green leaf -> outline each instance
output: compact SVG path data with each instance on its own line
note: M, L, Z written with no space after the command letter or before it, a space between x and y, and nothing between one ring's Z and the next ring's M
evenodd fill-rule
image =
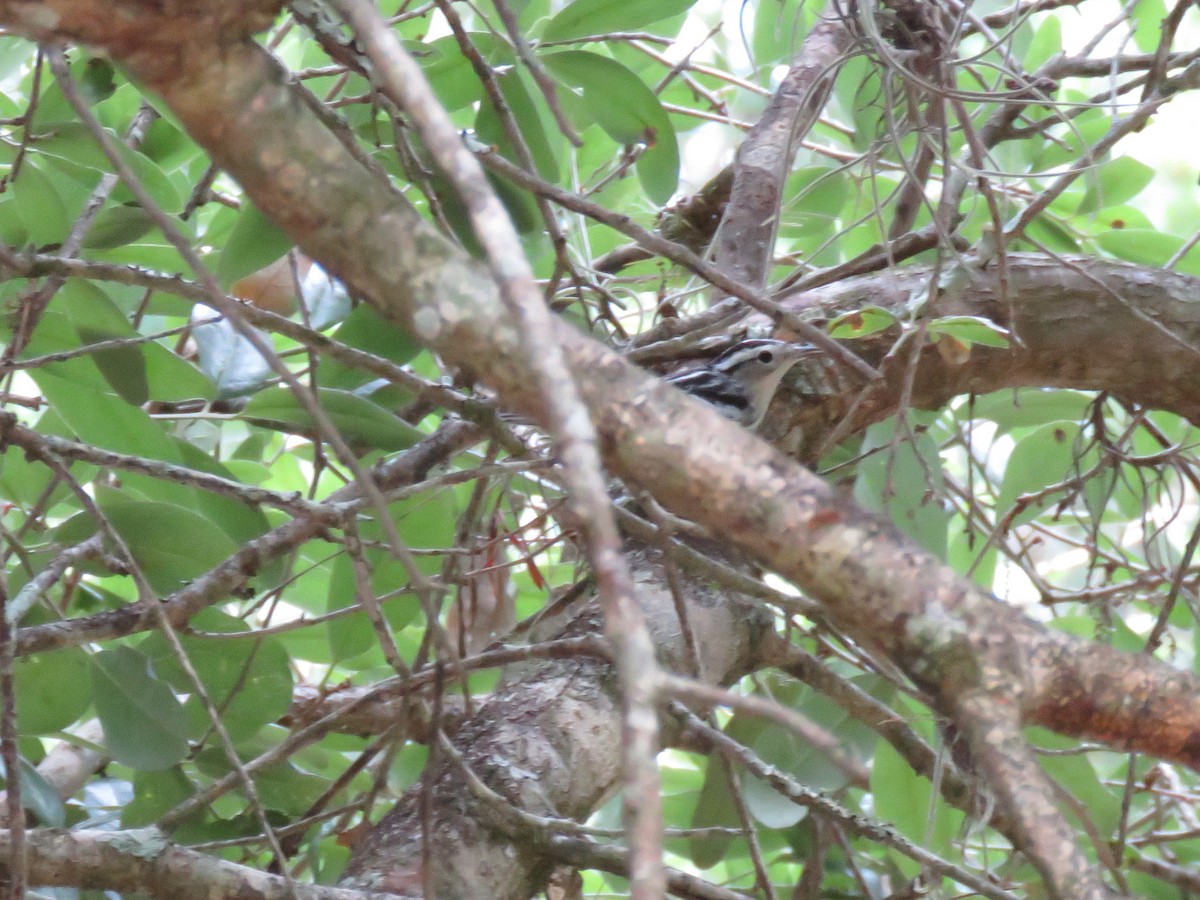
M381 406L347 391L322 387L318 392L318 402L340 434L352 444L391 452L406 449L421 440L423 434ZM289 389L279 387L266 390L252 398L243 413L244 418L270 428L315 438L316 432L313 420Z
M469 59L462 53L456 36L448 35L426 44L426 48L431 51L428 57L421 60L425 74L441 103L451 113L483 99L483 88ZM482 53L487 54L494 42L492 34L484 32L468 32L466 38Z
M123 646L97 653L90 662L91 681L97 712L104 729L106 744L116 759L134 769L152 771L169 768L184 758L188 752L186 717L183 708L168 685L155 675L147 658L132 648Z
M389 360L399 365L407 364L422 350L422 346L411 333L403 329L384 317L372 307L361 303L346 319L337 330L336 336L339 341L352 347Z
M954 841L962 825L963 813L949 807L938 797L934 796L930 780L917 774L887 741L880 741L874 757L871 773L871 789L875 813L883 820L892 822L906 838L950 861L956 861L961 855ZM889 851L890 858L908 877L915 877L920 871L919 863L896 851Z
M115 70L111 63L101 57L92 57L86 60L80 83L81 93L89 106L93 106L111 96L116 89Z
M362 611L329 621L327 628L329 648L333 661L351 661L375 647L378 641L375 630L366 613ZM405 567L381 551L368 551L366 555L371 574L372 591L378 596L397 590L408 583L409 577ZM330 578L328 612L333 612L356 605L355 578L351 560L343 555L335 559ZM410 594L390 598L380 603L384 617L394 632L415 621L420 612L419 603Z
M258 271L281 257L292 248L293 244L287 234L271 222L249 201L245 200L232 230L218 256L215 272L222 286L227 288L240 279Z
M239 547L230 537L204 517L191 510L168 503L130 499L126 494L109 489L98 489L97 498L100 508L129 547L131 553L153 588L163 596L172 593L234 554Z
M785 191L786 200L779 227L779 237L795 239L815 234L826 235L831 233L841 211L849 198L849 184L844 172L821 166L812 166L796 170L789 176Z
M66 823L66 811L55 787L48 783L32 764L21 755L18 762L22 807L30 811L41 824L51 827L62 828ZM0 770L4 767L0 761Z
M854 499L869 509L888 513L901 531L920 542L926 549L943 559L946 555L949 515L936 498L943 489L942 468L936 444L928 433L921 433L914 438L900 441L894 449L890 447L896 420L890 419L868 428L861 450L865 457L859 466L854 488Z
M19 733L23 735L45 734L62 730L80 719L91 702L91 696L84 686L88 667L87 654L82 648L69 648L61 650L34 654L15 660L15 683L17 722Z
M1049 251L1071 253L1078 252L1079 244L1074 235L1060 224L1053 216L1045 213L1036 217L1027 228L1028 237Z
M1168 15L1165 0L1137 0L1129 10L1129 17L1134 26L1133 35L1135 44L1142 53L1154 53L1163 37L1162 25Z
M1071 123L1052 129L1052 137L1040 142L1041 149L1032 165L1032 171L1046 171L1066 165L1078 165L1082 154L1101 139L1113 125L1112 118L1097 108L1093 108L1074 119Z
M685 12L695 4L696 0L639 0L635 3L630 3L626 0L576 0L555 15L545 27L542 38L546 41L559 41L614 32L637 31L662 20Z
M133 780L134 798L121 811L121 825L125 828L139 828L153 824L164 814L189 798L195 793L195 788L179 766L173 766L157 771L138 771Z
M111 171L113 166L89 129L80 122L54 123L49 137L38 141L35 146L36 152L62 171L68 171L56 162L63 161L92 170L97 184L101 174ZM173 215L182 211L185 200L172 181L154 161L123 143L111 129L105 129L116 145L123 162L129 166L135 176L153 200L164 212ZM112 200L117 203L137 203L127 186L121 184L112 192Z
M720 761L710 756L707 765L706 777L689 824L692 829L723 828L737 828L740 822L731 798L732 788L725 770ZM718 833L702 834L691 836L688 841L692 864L703 870L711 868L726 858L733 840L731 835Z
M1081 430L1075 422L1060 422L1045 425L1018 441L1009 457L997 503L997 509L1006 516L1022 495L1033 494L1048 486L1061 482L1080 465L1076 463L1077 447ZM1042 498L1017 511L1011 522L1020 525L1034 518L1040 511L1061 498L1056 495Z
M459 507L451 490L433 493L389 504L388 512L404 544L415 549L443 549L454 545ZM330 621L327 626L331 651L335 660L352 659L372 648L376 642L375 631L363 612ZM410 580L407 568L386 550L367 547L363 551L371 572L370 585L375 596L383 597L407 585ZM343 553L335 560L329 580L327 611L331 612L352 606L357 602L356 585L353 568L348 557ZM397 631L416 619L421 610L413 595L399 595L383 602L383 611L393 630ZM360 537L364 542L381 543L387 539L375 518L360 524ZM417 568L426 574L436 574L441 564L435 556L423 556L416 559Z
M1076 799L1088 812L1097 834L1112 834L1118 832L1121 816L1121 803L1118 794L1106 787L1097 772L1092 758L1087 754L1070 752L1080 750L1080 742L1076 739L1058 735L1041 728L1033 728L1030 737L1038 747L1058 752L1038 755L1041 767ZM1076 817L1072 805L1064 804L1067 814Z
M12 247L22 247L32 242L25 227L20 209L21 203L13 194L6 199L0 201L0 240Z
M1183 240L1177 236L1150 229L1127 228L1107 232L1097 236L1096 241L1100 248L1115 257L1148 266L1161 267L1183 246Z
M261 508L235 499L208 491L196 491L195 508L211 523L219 527L238 545L252 541L267 531L270 525ZM192 469L236 481L241 481L231 467L223 464L193 444L179 438L175 438L181 464Z
M639 77L615 60L588 51L564 51L542 55L541 61L553 75L580 91L584 108L599 126L617 142L626 145L643 144L647 147L636 163L639 179L651 200L660 204L665 203L675 191L679 173L679 151L673 126L655 95Z
M221 719L234 742L238 743L255 735L260 728L285 714L291 704L293 683L288 656L278 638L245 636L250 630L244 622L216 609L206 609L189 622L195 632L230 635L226 638L182 636L181 641L192 665L216 707L221 711ZM156 672L179 693L193 693L193 688L165 638L159 634L152 634L137 647L149 658ZM210 720L198 697L193 696L185 704L191 726L190 734L197 739L210 728Z
M754 27L752 39L753 61L757 66L766 66L784 59L790 59L794 52L801 44L813 18L813 5L803 0L760 0L754 14Z
M159 343L143 341L129 346L102 351L92 354L93 361L119 396L129 404L140 405L149 399L169 402L196 399L212 399L215 395L213 384L191 364ZM91 282L73 278L67 280L52 306L53 313L64 313L70 320L79 339L73 342L63 333L57 338L58 349L72 349L77 346L115 339L135 339L140 337L105 290Z
M96 365L119 396L129 404L140 406L148 401L150 395L144 358L139 346L132 344L126 346L94 351L91 356ZM127 336L108 331L92 329L83 325L79 330L80 343L84 347L121 338Z
M139 206L106 206L98 215L93 225L84 238L82 246L86 249L109 249L126 245L134 242L149 232L154 226L153 219Z
M894 314L887 310L877 306L869 306L862 309L838 316L828 323L827 329L831 337L838 339L863 338L883 331L897 324L898 320Z
M1047 16L1038 26L1031 43L1024 56L1023 64L1025 72L1034 72L1053 57L1061 53L1063 45L1062 41L1061 20L1056 16Z
M520 69L511 68L496 77L501 93L533 159L539 175L545 180L556 183L559 179L559 162L555 153L554 143L561 143L561 138L552 143L553 123L547 115L543 115L544 101L539 97L535 103L536 90ZM494 105L489 101L482 103L474 126L479 139L496 146L504 157L510 160L517 160L517 154L506 134Z
M1102 165L1087 178L1087 189L1078 209L1078 213L1089 213L1119 205L1139 194L1153 179L1155 172L1153 168L1129 156L1121 156Z
M975 398L973 404L965 404L958 409L961 416L989 420L997 424L1000 434L1015 428L1045 425L1057 421L1077 422L1083 419L1093 398L1084 392L1064 390L1031 388L1017 391L1007 390L994 392Z
M1010 332L987 318L975 316L951 316L932 320L926 328L931 335L947 335L969 346L975 344L1001 348L1009 346L1010 340Z
M27 159L17 178L12 181L10 186L15 202L11 211L19 216L29 241L36 246L57 244L65 239L70 229L70 218L63 198L54 182L32 159Z

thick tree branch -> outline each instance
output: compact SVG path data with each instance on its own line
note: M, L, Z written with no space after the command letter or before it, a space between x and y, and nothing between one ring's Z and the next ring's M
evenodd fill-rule
M823 108L845 52L853 41L849 30L841 18L820 18L806 36L798 55L763 114L739 147L734 165L731 193L712 250L717 267L731 278L759 290L765 286L772 262L784 186L800 140L816 121Z
M598 657L525 662L517 668L481 711L458 730L453 740L462 765L508 802L535 815L582 818L621 784L621 710L611 662ZM498 799L476 796L462 767L449 760L406 795L357 848L346 877L351 884L407 894L432 877L438 896L517 898L529 896L546 874L538 842L512 841L514 819L495 808ZM685 578L688 618L702 652L701 668L707 678L727 684L757 664L757 648L770 624L764 612ZM688 650L656 553L628 553L661 665L676 672L689 669ZM596 634L601 626L593 603L569 622L559 639ZM434 791L432 836L422 836L420 805L422 788ZM433 841L439 863L436 872L424 872L420 848L424 838Z
M30 883L35 885L108 890L141 895L159 900L212 900L215 896L230 900L396 900L391 895L298 883L289 884L284 878L172 845L155 828L132 831L36 829L26 833ZM11 858L11 835L7 830L0 830L0 871L7 877Z
M1137 671L1149 676L1148 707L1167 700L1169 681L1186 686L1194 722L1199 687L1191 677L1046 630L987 596L879 522L853 508L807 472L709 410L688 403L614 355L563 326L556 332L575 371L589 373L582 396L599 429L611 468L652 492L668 509L709 526L751 555L809 590L847 632L879 646L953 713L957 701L977 690L1002 697L1026 717L1036 714L1048 696L1046 685L1070 671L1071 657L1101 658L1112 672ZM485 380L516 408L536 413L539 397L512 325L500 315L495 286L485 273L426 227L410 207L366 172L299 102L278 66L251 43L221 41L222 34L193 34L166 59L149 31L140 44L124 30L107 33L102 22L70 20L77 3L41 4L58 12L63 29L109 47L137 78L161 93L196 138L240 181L259 207L290 231L305 250L452 362ZM1200 753L1194 741L1179 736L1174 746L1154 751L1197 767ZM22 4L3 3L0 16L36 31L45 25L20 17ZM1058 358L1057 378L1071 375L1070 356ZM1170 331L1162 327L1148 329L1158 342ZM1093 733L1096 721L1077 723L1083 733ZM1139 746L1149 739L1131 732L1129 742Z

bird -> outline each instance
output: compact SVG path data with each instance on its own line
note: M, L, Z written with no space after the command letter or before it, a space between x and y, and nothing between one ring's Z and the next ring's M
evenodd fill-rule
M790 368L816 348L808 344L793 344L774 339L756 338L742 340L702 366L668 375L663 380L688 394L706 402L726 417L751 430L760 424L783 378Z

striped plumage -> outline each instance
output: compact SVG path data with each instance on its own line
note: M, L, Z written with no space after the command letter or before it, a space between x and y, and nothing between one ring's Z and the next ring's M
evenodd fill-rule
M725 416L752 430L760 423L783 377L792 366L813 349L810 345L798 345L772 339L746 339L733 346L702 367L667 376L668 383L710 404Z

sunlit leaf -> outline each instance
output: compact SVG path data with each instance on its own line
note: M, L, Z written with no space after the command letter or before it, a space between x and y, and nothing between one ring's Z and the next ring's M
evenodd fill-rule
M875 306L869 306L862 309L840 315L831 320L827 326L830 336L838 339L863 338L885 330L898 323L896 316L888 310Z
M562 51L542 55L542 62L554 75L581 92L582 102L588 113L599 126L618 143L629 145L641 144L646 148L636 163L639 179L650 198L657 203L665 203L675 191L679 169L679 151L674 130L659 101L645 83L627 68L614 60L589 51Z
M553 17L544 29L543 39L547 41L558 41L617 31L637 31L662 20L685 12L695 4L696 0L644 0L631 4L623 0L574 0Z

